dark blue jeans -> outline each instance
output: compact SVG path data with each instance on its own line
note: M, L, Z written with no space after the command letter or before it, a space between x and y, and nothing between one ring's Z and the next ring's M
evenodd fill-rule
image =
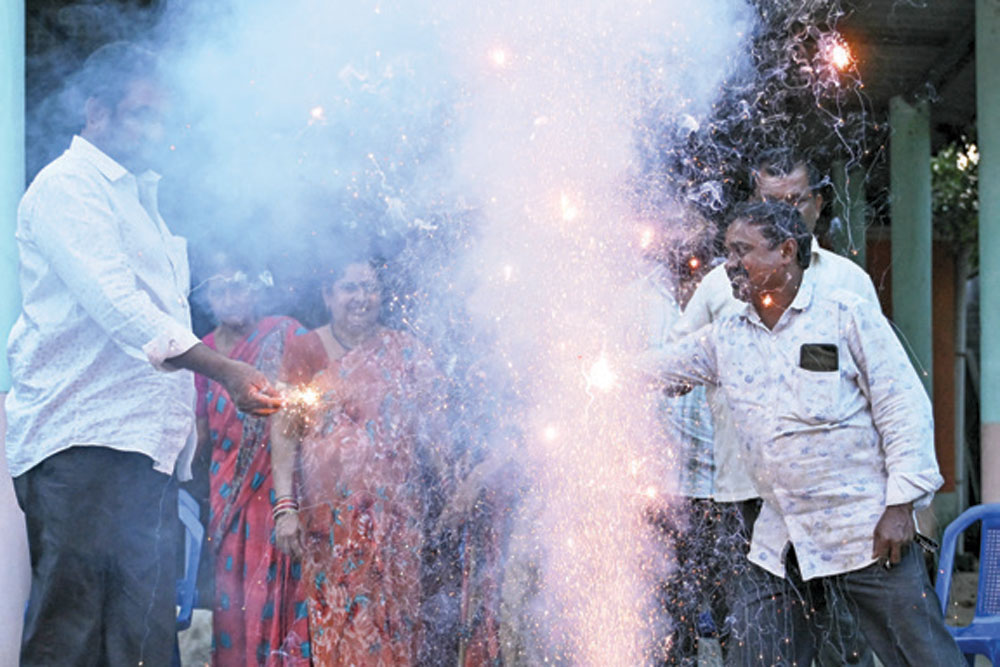
M736 622L727 663L740 667L810 665L822 645L843 628L830 627L837 622L838 615L827 613L828 600L838 597L844 601L868 643L885 667L963 667L967 664L944 624L938 600L926 574L919 549L912 544L905 548L901 562L889 569L877 564L852 572L803 582L792 549L786 559L787 578L781 578L751 564L735 608Z
M32 569L31 591L24 629L20 664L24 667L60 665L79 667L142 665L154 667L170 665L176 633L175 578L178 542L177 485L168 475L155 471L149 456L87 445L59 452L13 480L18 501L25 514Z

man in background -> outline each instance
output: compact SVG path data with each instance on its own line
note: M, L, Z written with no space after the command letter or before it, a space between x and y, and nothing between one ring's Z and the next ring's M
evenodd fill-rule
M171 234L157 210L157 174L149 170L164 141L168 97L156 55L121 41L98 49L85 61L76 81L84 99L83 128L65 153L39 172L21 201L17 224L22 310L7 343L14 384L7 398L7 457L19 504L25 513L32 571L31 590L22 643L21 665L169 665L175 636L175 582L177 490L174 478L189 479L194 431L194 370L224 384L242 410L265 414L280 408L280 401L265 378L252 367L229 360L201 344L191 331L187 297L189 281L186 241Z

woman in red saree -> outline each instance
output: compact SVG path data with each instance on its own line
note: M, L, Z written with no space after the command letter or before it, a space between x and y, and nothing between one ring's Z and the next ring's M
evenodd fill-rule
M420 576L423 517L421 474L423 465L437 466L440 456L428 446L444 403L436 398L436 374L429 355L412 336L380 326L381 284L372 264L352 261L339 269L322 291L331 322L289 344L281 380L314 391L315 407L296 402L292 392L289 405L272 423L274 485L283 507L290 508L276 520L276 543L288 553L302 555L309 610L312 653L315 665L372 667L414 665L421 633L419 614L421 598ZM292 485L296 469L301 483Z
M211 448L211 462L209 466L210 506L207 542L214 555L215 595L213 619L213 665L243 667L248 665L293 666L310 665L306 606L301 583L301 567L275 548L271 540L273 528L272 509L274 494L270 471L269 420L238 413L227 392L217 383L198 377L198 419L200 448ZM297 337L308 332L291 317L266 317L254 323L255 282L248 279L245 272L224 268L204 285L206 300L219 324L202 342L222 353L253 365L274 381L278 373L285 348Z

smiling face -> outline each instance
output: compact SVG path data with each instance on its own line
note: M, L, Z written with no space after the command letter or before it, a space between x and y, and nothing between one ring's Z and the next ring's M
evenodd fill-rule
M797 246L793 238L772 247L772 243L763 235L759 227L743 219L735 219L726 231L725 246L727 257L725 268L731 283L734 296L739 300L752 303L762 302L769 293L776 292L789 283L796 259Z
M381 285L375 270L368 263L352 263L347 266L342 276L329 287L323 290L323 298L331 317L331 324L337 329L354 338L363 338L373 333L376 327L382 300Z

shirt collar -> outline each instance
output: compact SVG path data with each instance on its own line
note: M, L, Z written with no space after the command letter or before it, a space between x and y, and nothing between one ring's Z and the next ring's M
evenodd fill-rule
M799 288L789 308L801 311L806 309L811 304L815 286L814 271L807 267L803 272Z
M789 310L803 311L811 304L815 288L815 271L811 270L812 264L810 262L810 268L805 269L800 284L799 288L793 300L774 327L776 330L785 319L786 315ZM758 313L751 303L748 302L743 304L744 306L743 317L752 322L764 327L764 325Z
M130 174L128 170L93 144L79 135L75 135L71 141L70 152L89 162L99 169L103 175L111 181L117 181ZM150 184L155 184L160 180L160 175L154 171L148 170L138 176L138 180Z
M93 144L77 134L73 137L69 151L87 161L99 169L103 175L112 181L116 181L129 174L128 170L113 159Z

